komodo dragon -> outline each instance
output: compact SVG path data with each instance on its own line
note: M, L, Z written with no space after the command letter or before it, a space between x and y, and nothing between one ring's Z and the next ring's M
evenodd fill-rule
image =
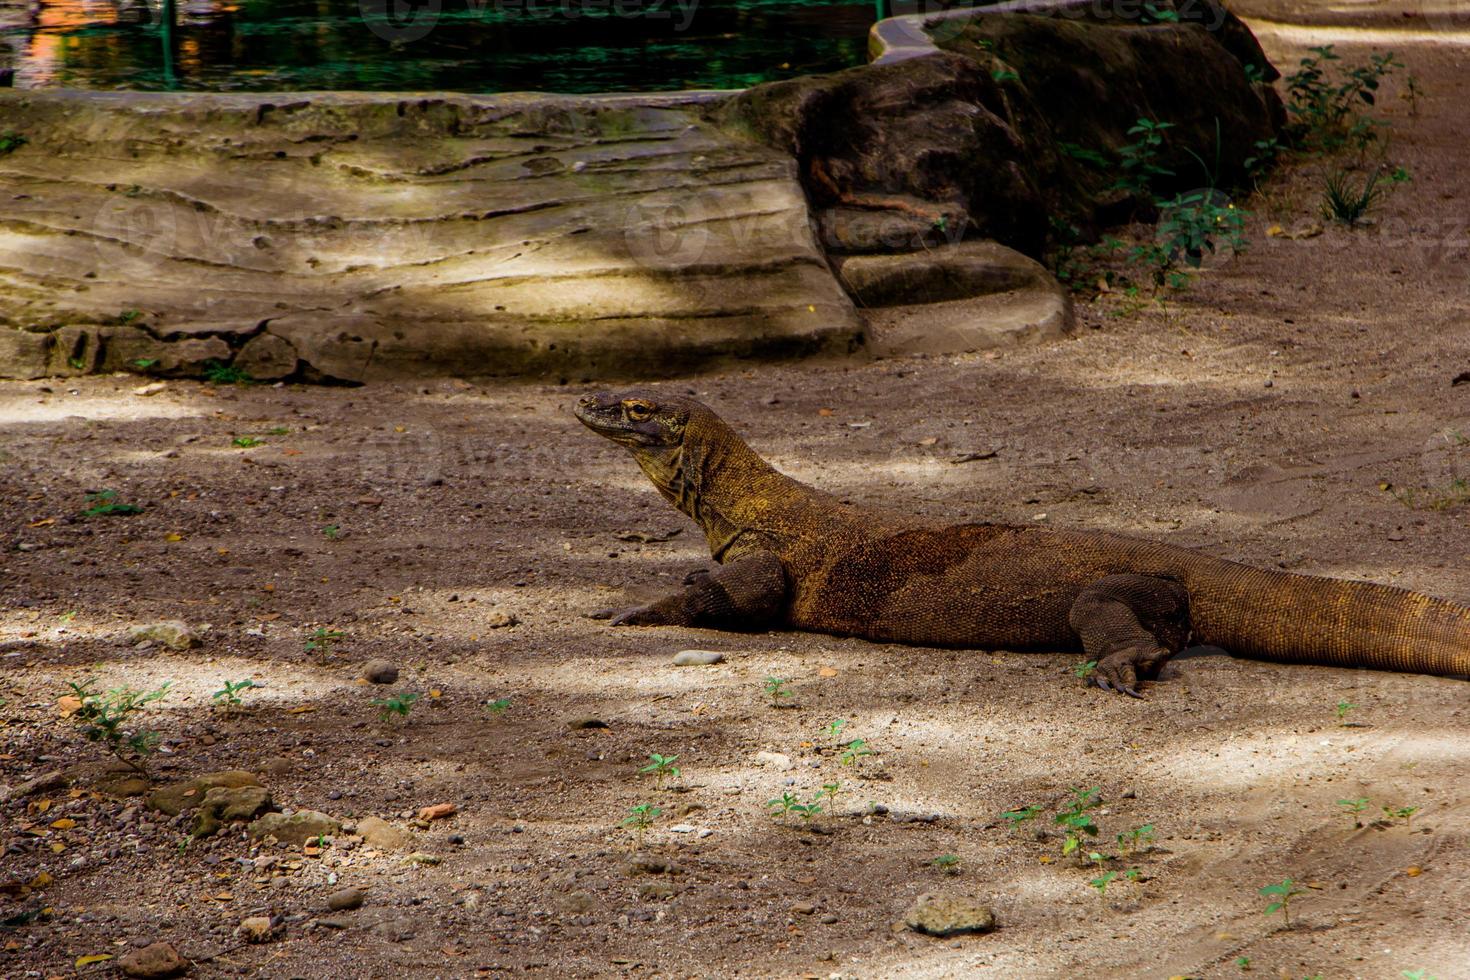
M950 525L913 516L849 505L775 471L708 407L693 399L636 391L587 395L575 405L575 416L595 432L626 448L667 500L702 526L718 568L674 594L615 617L613 625L671 625L746 630L787 627L879 641L947 647L1078 650L1097 663L1090 679L1103 689L1131 695L1191 640L1258 659L1470 676L1470 608L1399 588L1254 568L1166 544L1098 532L983 523Z

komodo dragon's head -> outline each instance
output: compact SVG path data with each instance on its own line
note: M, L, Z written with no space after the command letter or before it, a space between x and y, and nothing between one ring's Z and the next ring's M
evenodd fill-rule
M706 499L719 470L729 482L738 483L740 474L730 469L752 471L769 469L735 432L708 407L693 399L641 390L620 393L600 392L581 397L574 407L574 416L595 432L628 449L646 475L672 504L703 523L701 511L714 501Z

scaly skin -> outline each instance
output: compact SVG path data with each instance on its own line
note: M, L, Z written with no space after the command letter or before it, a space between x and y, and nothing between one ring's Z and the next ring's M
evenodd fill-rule
M1394 587L1258 569L1169 545L1105 533L989 524L950 525L887 511L855 507L778 473L707 407L691 399L637 391L588 395L579 401L574 412L586 426L626 448L667 500L701 525L719 569L690 583L683 591L617 617L614 625L684 625L746 630L786 627L889 642L950 647L1084 651L1099 664L1091 680L1104 689L1130 694L1191 640L1259 659L1459 676L1470 675L1470 608Z

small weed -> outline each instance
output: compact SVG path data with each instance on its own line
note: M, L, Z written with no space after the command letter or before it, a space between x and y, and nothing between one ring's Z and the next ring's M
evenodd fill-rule
M834 782L823 784L822 789L822 794L827 800L827 806L830 812L835 812L837 799L842 790L842 786L839 780Z
M249 678L234 682L224 679L222 689L213 693L212 698L216 704L229 708L240 707L243 701L240 693L263 686Z
M85 501L89 506L80 512L80 516L84 517L129 515L143 513L143 508L137 505L117 502L117 491L112 489L106 489L86 494Z
M1174 171L1162 166L1158 160L1165 141L1165 131L1175 124L1141 118L1127 131L1127 135L1137 137L1136 141L1119 148L1120 166L1123 172L1110 189L1122 190L1134 195L1146 195L1157 177L1174 176Z
M140 370L148 370L156 366L160 363L158 359L138 358L133 361L133 365Z
M1118 872L1114 871L1108 871L1103 873L1098 877L1090 881L1089 885L1097 890L1100 896L1105 895L1108 885L1118 877Z
M782 698L789 698L793 696L791 692L785 689L789 681L783 678L771 676L764 679L764 689L773 706L780 706Z
M342 531L340 525L333 524L322 527L322 533L330 540L337 540L341 537Z
M1110 160L1100 152L1070 142L1060 142L1058 145L1061 152L1065 155L1082 163L1100 170L1107 170L1112 164Z
M650 763L638 770L639 774L651 774L655 777L656 791L662 791L662 785L665 778L678 779L681 774L681 770L673 764L678 759L678 755L665 756L655 753L649 753Z
M151 703L162 701L172 684L166 683L154 690L145 692L127 688L116 688L103 693L90 689L90 681L68 684L73 696L81 703L72 716L88 740L105 742L109 750L120 760L139 772L145 771L146 758L154 751L161 737L157 732L136 727L131 718Z
M1337 717L1340 724L1346 724L1347 715L1360 705L1346 700L1340 700L1335 707Z
M11 130L6 130L0 137L0 156L4 156L14 152L29 142L28 138Z
M290 428L283 426L276 426L266 430L265 434L272 436L282 436L290 434Z
M1416 806L1402 807L1393 807L1385 806L1381 809L1386 819L1390 821L1397 820L1401 820L1404 822L1406 829L1411 829L1412 816L1422 808Z
M1370 172L1360 186L1351 182L1346 171L1338 169L1326 175L1321 209L1323 216L1351 227L1360 222L1371 208L1382 200L1385 192L1378 184L1380 178L1377 170Z
M1077 678L1084 680L1095 674L1099 661L1094 659L1081 662L1073 666L1072 671Z
M661 809L651 804L645 803L629 808L627 817L621 822L621 826L630 826L634 828L636 834L637 848L642 849L645 832L662 813Z
M1258 140L1253 143L1253 151L1243 162L1246 171L1253 183L1259 182L1260 178L1274 165L1282 149L1276 137L1268 140Z
M992 71L992 79L997 83L1016 82L1020 80L1019 74L1012 70L1006 69L996 69Z
M1088 812L1101 805L1099 786L1084 791L1073 786L1071 802L1054 816L1054 823L1067 829L1062 848L1062 857L1075 854L1079 855L1083 836L1096 837L1099 832L1097 824Z
M794 814L801 818L804 824L809 826L811 822L822 810L819 796L809 803L802 803L798 797L789 792L784 792L780 798L768 801L767 808L778 811L777 816L789 816Z
M1285 927L1290 928L1290 902L1294 896L1304 893L1305 889L1299 888L1292 879L1287 878L1278 884L1265 886L1259 889L1260 894L1273 899L1263 911L1265 915L1272 915L1279 911L1283 916Z
M1011 811L1007 811L1001 814L1002 818L1009 822L1012 830L1019 830L1024 823L1033 819L1043 811L1043 807L1039 805L1030 805Z
M204 376L210 383L220 385L247 385L253 383L251 376L245 370L214 360L207 360L204 366Z
M128 309L120 312L117 318L118 325L128 325L142 318L143 312L136 309Z
M854 766L860 759L874 754L864 739L858 738L850 741L846 744L840 758L840 763L844 766Z
M380 719L386 721L393 718L406 719L412 710L414 705L421 697L420 693L412 692L406 692L381 699L373 699L370 704L380 709Z
M1152 843L1154 839L1154 825L1146 824L1132 830L1117 835L1116 839L1122 852L1126 856L1131 856Z
M488 715L494 718L502 717L510 707L512 702L508 696L485 702L485 709Z
M232 439L231 445L236 448L247 449L255 448L265 444L264 440L251 436L237 436Z
M932 865L943 873L949 875L956 875L960 873L961 867L961 860L956 854L942 854L932 860Z
M1352 829L1363 827L1359 815L1367 809L1369 798L1363 797L1350 799L1339 799L1336 804L1345 811L1352 823Z
M1311 55L1300 60L1298 70L1285 77L1289 110L1294 119L1297 142L1303 147L1323 152L1332 152L1350 144L1363 148L1375 138L1377 121L1358 113L1359 105L1374 106L1380 80L1403 66L1391 53L1371 56L1369 63L1329 72L1328 65L1342 60L1331 45L1309 48Z
M1249 971L1251 968L1251 959L1247 956L1238 956L1233 964L1241 971Z
M83 358L77 357L69 357L67 360L68 365L73 369L79 371L84 371L86 368L86 362Z
M835 719L826 726L826 733L828 737L834 740L838 739L842 730L847 724L845 720L841 719Z
M1156 7L1153 3L1144 2L1143 6L1141 22L1145 24L1166 23L1177 23L1180 19L1179 13L1173 9Z
M1404 970L1401 975L1407 980L1437 980L1431 975L1425 970Z
M323 627L319 627L308 637L305 643L305 651L309 653L319 651L325 654L330 654L334 644L344 639L346 634L341 631L334 630Z

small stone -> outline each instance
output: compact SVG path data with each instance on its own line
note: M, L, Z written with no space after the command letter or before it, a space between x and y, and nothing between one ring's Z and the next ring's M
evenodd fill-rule
M995 929L995 917L990 909L964 897L931 892L920 895L905 914L903 924L914 931L934 936L943 937L968 933L985 933Z
M519 624L518 618L513 615L502 612L493 612L487 616L483 622L484 626L489 629L496 629L513 627Z
M363 905L366 896L363 889L354 887L347 887L334 892L327 897L326 904L328 909L334 911L346 911L358 909Z
M678 652L673 659L674 666L706 666L718 664L724 661L724 654L716 651L688 649Z
M828 925L839 923L839 916L833 913L826 913L819 918L819 922Z
M689 824L678 824L668 828L671 833L685 834L694 832L698 829L694 826Z
M324 916L319 918L315 921L319 927L334 929L348 929L353 925L353 921L350 917L342 916Z
M436 866L442 863L442 857L433 853L419 851L411 853L403 860L407 863L429 866Z
M288 816L280 813L268 813L251 822L247 829L251 837L259 839L271 836L286 844L304 845L308 840L323 836L332 836L341 832L341 824L330 816L316 811L304 809L295 812Z
M675 894L675 888L672 884L665 882L646 882L638 887L638 895L641 900L648 901L655 901L670 898Z
M570 730L605 729L610 727L608 723L601 719L593 717L586 717L569 720L566 727Z
M262 762L258 767L262 773L279 776L291 774L295 767L295 761L286 757L275 757Z
M422 807L418 812L418 819L425 821L448 818L457 812L457 806L453 803L443 803Z
M271 809L273 805L269 790L261 786L215 787L207 790L195 818L193 836L200 838L212 836L228 823L251 821L262 813Z
M176 650L183 650L201 645L201 641L197 634L181 621L164 621L155 623L129 628L129 637L132 642L149 641L157 642Z
M236 930L236 935L247 942L254 943L262 943L270 940L274 931L270 917L265 916L253 916L242 920Z
M117 961L117 965L126 976L137 978L165 978L175 976L187 969L189 965L171 944L164 942L157 942L123 954Z
M385 660L372 660L365 665L362 676L370 683L386 685L395 683L399 676L399 670L397 666Z
M791 758L785 754L767 751L760 751L754 756L754 760L757 765L770 766L782 771L790 770L794 767Z
M815 913L816 907L814 903L807 902L795 903L791 908L791 911L796 914L803 915L811 915Z
M202 804L208 790L218 787L233 788L262 785L256 776L243 770L228 770L205 774L187 781L162 787L149 794L145 802L149 808L171 816L176 816L185 810L195 808Z
M163 382L159 381L143 385L131 390L135 396L146 397L153 396L167 389L167 385Z
M357 825L357 834L369 845L382 850L403 850L410 844L410 836L407 832L376 816L369 816L361 819Z
M624 865L624 872L630 876L669 874L675 874L678 870L677 866L665 858L653 855L640 855L630 858Z

